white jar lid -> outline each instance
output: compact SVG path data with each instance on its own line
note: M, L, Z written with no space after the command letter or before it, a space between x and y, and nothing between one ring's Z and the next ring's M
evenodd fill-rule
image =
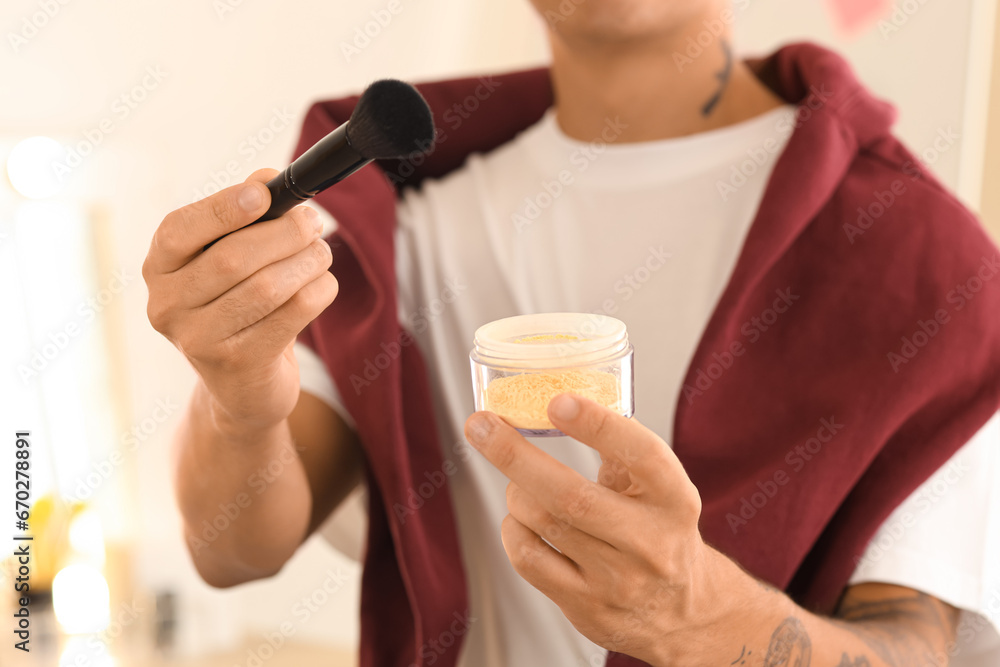
M486 324L476 331L472 355L480 364L498 367L533 368L562 368L596 364L618 358L630 349L625 323L605 315L586 313L543 313L510 317Z

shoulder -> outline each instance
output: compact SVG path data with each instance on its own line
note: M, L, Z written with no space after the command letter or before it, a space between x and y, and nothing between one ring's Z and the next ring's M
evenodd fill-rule
M976 216L933 176L926 165L894 138L888 137L860 151L821 216L821 222L834 230L831 247L846 265L880 278L885 285L904 284L917 296L947 298L949 291L981 273L979 280L997 275L997 248ZM991 298L1000 298L1000 281L998 277Z
M870 230L885 222L892 226L905 224L906 232L922 240L934 240L937 235L947 233L952 239L950 245L967 241L980 246L989 241L975 215L936 179L921 159L909 151L894 137L886 137L874 145L861 150L849 169L837 194L838 204L849 202L857 205L851 212L855 220L845 220L844 231L850 242L855 243ZM894 230L898 233L904 231L901 227Z
M894 138L888 137L858 152L834 193L802 237L801 254L810 258L796 264L840 332L856 340L859 347L877 353L897 373L916 364L981 381L1000 372L1000 333L995 314L1000 311L1000 252L974 214L932 176L925 165Z

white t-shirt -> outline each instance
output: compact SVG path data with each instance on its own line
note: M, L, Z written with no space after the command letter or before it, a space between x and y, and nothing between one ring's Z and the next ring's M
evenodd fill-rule
M773 167L793 129L794 107L783 107L740 124L690 137L637 144L614 144L621 129L617 119L608 119L601 138L590 144L565 137L551 112L510 142L486 155L473 155L460 170L405 193L398 206L397 261L401 321L415 336L428 365L443 452L458 468L450 479L473 616L459 664L463 667L537 667L602 665L606 652L575 631L556 606L512 571L501 544L498 527L506 513L506 478L464 442L463 424L474 410L468 354L477 326L513 314L566 311L606 313L624 321L635 349L635 417L669 442L682 381L698 342L731 273ZM970 611L988 610L991 584L997 590L997 611L990 619L1000 625L1000 469L997 447L997 419L960 453L962 475L951 474L945 491L927 509L920 493L935 493L932 479L885 523L892 545L880 533L851 581L887 581L920 589ZM302 389L328 402L349 420L322 362L307 347L297 345ZM541 438L532 442L585 476L596 478L600 460L593 450L568 438ZM998 639L989 623L973 635L977 642ZM733 183L734 168L749 174L735 191L720 185ZM331 536L343 528L334 523L323 530Z

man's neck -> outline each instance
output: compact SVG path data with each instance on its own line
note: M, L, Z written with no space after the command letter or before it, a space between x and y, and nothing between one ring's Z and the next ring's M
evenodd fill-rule
M784 102L761 83L743 62L734 57L728 32L713 37L700 54L688 50L690 36L698 43L699 34L706 29L700 20L670 38L651 43L588 45L571 45L556 36L552 39L553 59L552 74L556 98L556 114L560 127L570 137L589 142L599 136L609 120L619 119L626 127L617 140L622 143L657 140L696 134L747 120L780 106Z

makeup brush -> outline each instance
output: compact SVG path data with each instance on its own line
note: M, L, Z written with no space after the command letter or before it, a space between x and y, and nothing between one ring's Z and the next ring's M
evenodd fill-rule
M349 120L320 140L266 184L271 194L271 203L267 211L252 224L277 218L298 204L315 196L329 187L343 180L376 159L399 159L424 153L433 145L435 133L431 112L425 100L413 86L399 80L385 79L374 82L363 92Z

